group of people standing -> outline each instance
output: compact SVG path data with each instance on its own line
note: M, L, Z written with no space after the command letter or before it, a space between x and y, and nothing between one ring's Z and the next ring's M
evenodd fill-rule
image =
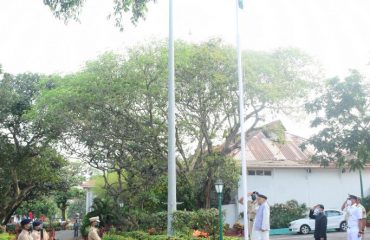
M270 222L270 208L267 202L267 197L264 195L257 192L251 192L247 195L252 198L248 202L248 228L251 240L269 240ZM364 235L366 228L367 217L366 210L360 202L360 198L354 195L349 195L345 202L343 204L341 209L344 213L347 224L347 240L364 240ZM315 240L327 240L327 217L324 213L324 204L318 204L310 209L309 217L315 220L315 227L314 236ZM243 198L238 201L242 204L244 203Z
M365 208L361 205L360 200L357 196L353 195L349 195L348 197L341 207L342 211L344 211L347 224L347 240L360 240L364 239L364 235L366 227L366 222L367 216ZM324 205L318 204L311 208L310 211L309 217L315 220L315 229L314 236L315 240L327 240L327 218L324 213Z
M39 220L37 220L33 222L32 221L31 219L23 219L20 224L22 229L17 239L18 240L49 240L49 236L47 232L43 228L43 222ZM33 228L32 230L31 226L32 224Z
M19 235L18 236L17 240L50 240L49 235L46 230L43 229L43 222L39 220L33 221L33 223L31 219L25 219L20 222L21 227L21 231ZM98 229L99 221L100 223L99 217L91 217L93 218L89 218L90 224L90 226L88 236L88 240L101 240L101 239L98 233ZM78 220L76 220L73 226L74 232L74 239L78 239L78 234L79 224Z

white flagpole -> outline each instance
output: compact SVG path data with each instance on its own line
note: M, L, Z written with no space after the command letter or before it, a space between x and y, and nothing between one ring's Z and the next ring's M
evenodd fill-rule
M167 227L167 236L174 236L173 226L172 228L173 213L177 210L176 199L176 169L175 146L175 98L174 63L174 50L173 27L173 0L169 0L169 23L168 64L168 199L167 204L168 204Z
M242 189L244 204L243 220L244 228L244 239L248 239L249 235L248 228L248 210L247 187L247 170L246 157L246 153L245 146L246 148L245 137L245 125L244 118L245 114L244 97L242 67L241 52L241 48L239 28L239 2L240 1L236 0L236 33L237 55L238 81L239 85L239 100L240 122L241 146L241 153L240 151L242 166Z

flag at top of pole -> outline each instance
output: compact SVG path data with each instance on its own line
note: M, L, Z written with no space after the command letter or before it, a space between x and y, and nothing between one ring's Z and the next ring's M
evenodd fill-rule
M238 0L238 4L240 9L243 9L243 0Z

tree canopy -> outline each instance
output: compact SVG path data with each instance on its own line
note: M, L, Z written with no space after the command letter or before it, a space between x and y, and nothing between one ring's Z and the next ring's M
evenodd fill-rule
M41 84L43 89L37 101L37 107L30 115L42 121L45 128L61 133L67 147L91 165L101 170L105 179L104 187L115 202L124 201L128 206L139 207L147 210L153 207L163 210L166 192L167 120L167 46L165 42L153 42L131 48L123 55L107 53L94 60L87 63L84 69L79 72L62 77L52 76L45 78ZM187 206L200 207L210 207L214 180L222 176L230 192L236 188L240 170L238 163L228 157L228 153L237 146L237 136L239 128L238 106L235 55L234 49L216 38L203 43L193 44L180 41L175 43L176 75L176 106L177 127L176 131L178 184L179 192L183 193L177 198ZM244 52L247 99L246 104L247 115L245 121L251 122L249 130L253 129L261 120L266 113L282 111L291 107L293 101L298 101L307 94L318 76L314 69L315 65L309 57L296 49L280 49L273 52ZM114 183L107 180L112 173L116 174Z
M0 221L5 224L14 212L24 200L30 200L40 196L60 186L61 180L59 172L67 163L61 155L51 147L52 143L55 139L56 133L42 127L41 121L31 120L26 114L31 111L33 104L38 93L38 84L40 77L35 74L26 74L12 75L5 73L0 80L0 189L0 193L2 197L0 200Z
M306 109L308 113L316 115L311 124L312 127L320 127L319 133L310 138L307 144L311 144L316 147L317 152L313 160L319 162L325 167L332 163L344 168L348 167L350 170L363 169L364 165L370 162L370 99L369 95L370 91L369 85L364 83L363 78L358 71L353 70L343 81L338 78L329 79L326 83L326 86L318 96L312 101L306 104Z
M147 11L147 4L150 2L155 2L155 0L138 0L134 1L128 0L113 0L113 12L108 17L113 16L115 21L116 26L123 30L123 17L124 13L131 13L131 23L136 24L140 19L144 19ZM62 19L66 22L71 19L77 20L79 19L79 15L83 7L85 0L43 0L44 4L48 6L53 13L57 18Z

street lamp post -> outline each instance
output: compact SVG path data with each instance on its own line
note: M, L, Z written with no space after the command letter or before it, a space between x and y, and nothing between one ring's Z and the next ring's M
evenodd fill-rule
M221 202L222 198L223 184L222 180L217 180L215 183L215 188L218 196L218 200L219 218L219 239L222 240L223 240L223 229L222 212L222 207Z

